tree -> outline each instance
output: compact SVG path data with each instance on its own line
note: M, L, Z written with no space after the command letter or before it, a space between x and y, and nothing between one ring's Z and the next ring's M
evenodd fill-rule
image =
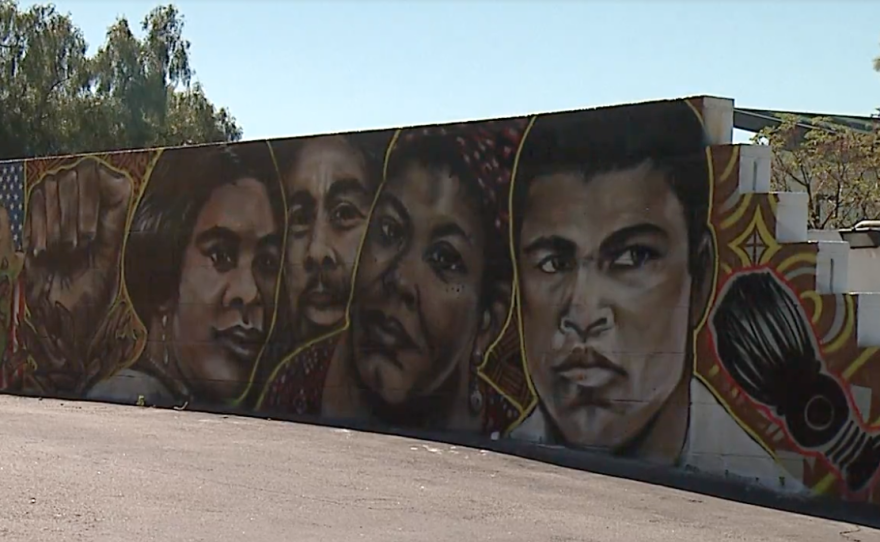
M183 37L184 19L173 5L160 6L152 10L141 22L142 38L135 37L126 18L121 17L108 29L104 43L93 56L88 55L85 39L68 14L59 13L51 4L33 6L25 11L13 0L0 0L0 159L6 158L240 140L242 132L228 109L215 107L207 98L189 62L190 43Z
M774 151L771 172L771 184L774 190L807 192L809 204L809 229L838 229L851 227L862 220L880 218L880 185L877 180L880 169L880 131L863 132L840 126L827 118L804 119L793 116L783 116L778 126L766 128L753 137L753 142L770 145Z

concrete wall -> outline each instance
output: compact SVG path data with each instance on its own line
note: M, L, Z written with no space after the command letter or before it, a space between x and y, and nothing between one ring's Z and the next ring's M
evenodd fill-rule
M0 164L0 291L5 339L0 385L7 392L206 409L239 409L267 415L296 415L537 441L622 455L667 466L745 478L781 491L872 501L878 490L880 404L872 398L880 386L880 294L850 294L847 243L832 240L808 241L805 200L799 194L769 193L769 149L731 145L733 103L715 98L688 99L482 122L236 144L55 158Z
M845 232L822 230L811 230L808 235L811 241L832 241L841 242L854 235L858 235L860 243L856 245L849 243L849 252L847 256L847 282L849 290L853 292L880 292L880 246L873 242L873 238L880 237L880 231L872 231L871 234L852 231Z

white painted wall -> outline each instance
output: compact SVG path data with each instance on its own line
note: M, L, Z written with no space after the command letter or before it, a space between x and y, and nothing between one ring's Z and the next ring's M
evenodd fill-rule
M848 250L847 265L847 291L852 293L869 292L880 293L880 247L866 248L852 248ZM808 236L810 241L842 241L842 237L837 231L815 230L810 230Z

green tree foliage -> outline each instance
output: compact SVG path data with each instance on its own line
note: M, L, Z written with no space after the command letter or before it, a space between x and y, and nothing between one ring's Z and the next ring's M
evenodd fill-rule
M880 218L880 185L877 180L880 169L880 131L858 131L841 126L828 118L806 119L785 115L778 126L767 128L756 135L753 141L770 145L774 150L771 181L773 189L806 192L809 198L809 228L814 229L839 229L852 227L860 221Z
M107 150L240 140L242 132L229 110L213 106L195 77L189 59L190 42L183 37L184 19L173 5L160 6L152 10L141 23L142 38L133 34L127 18L120 18L107 30L105 41L92 56L87 53L87 46L82 33L67 14L59 13L52 4L36 5L24 10L13 0L0 0L0 159Z
M778 126L766 128L754 136L753 142L771 145L774 151L771 182L774 190L792 190L806 192L809 198L809 228L814 229L838 229L851 227L860 221L880 219L880 128L856 130L843 126L829 118L806 119L793 116L784 116ZM880 56L873 61L874 71L880 71Z

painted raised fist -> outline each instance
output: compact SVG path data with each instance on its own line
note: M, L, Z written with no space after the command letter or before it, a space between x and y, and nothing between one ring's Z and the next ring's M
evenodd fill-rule
M25 295L35 336L29 340L40 344L30 346L38 365L44 365L46 361L58 371L67 372L79 365L81 370L94 334L118 293L120 273L120 259L124 238L127 213L133 190L127 178L112 171L94 158L85 158L75 166L44 177L30 192L25 223Z

